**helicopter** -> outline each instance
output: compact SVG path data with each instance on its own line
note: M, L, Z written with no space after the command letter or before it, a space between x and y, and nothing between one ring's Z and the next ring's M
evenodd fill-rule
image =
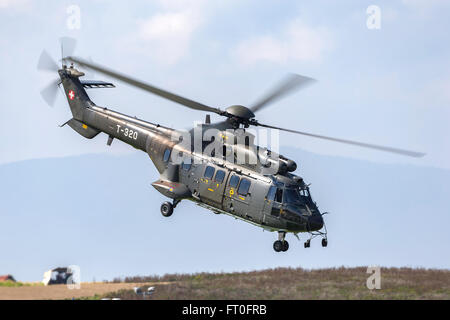
M102 133L106 134L108 147L116 139L148 154L161 177L151 184L158 191L171 200L161 204L160 210L163 217L170 217L181 200L189 200L217 214L226 214L272 232L278 232L278 239L273 242L273 249L277 252L286 252L290 247L285 235L291 233L299 239L298 233L308 233L310 238L303 243L305 248L309 248L312 239L319 236L323 247L328 245L327 232L323 216L328 212L320 212L318 206L312 198L309 186L301 176L294 174L297 168L296 162L267 148L254 145L255 136L246 129L250 127L260 127L285 131L316 138L415 157L423 157L423 153L325 136L264 124L255 119L255 113L292 92L315 82L313 78L292 74L252 106L235 105L222 109L206 105L162 89L82 58L64 55L60 67L44 49L38 63L38 69L57 72L59 77L40 93L49 104L54 103L58 87L62 85L73 117L60 127L67 125L84 138L91 139ZM95 104L85 90L93 88L115 88L112 82L82 79L85 73L77 69L74 64L79 68L89 69L169 100L191 109L208 112L204 122L187 131L178 130L123 114ZM225 118L222 122L211 123L210 112Z

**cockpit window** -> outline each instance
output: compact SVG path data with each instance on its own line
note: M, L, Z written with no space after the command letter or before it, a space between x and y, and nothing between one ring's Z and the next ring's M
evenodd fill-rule
M284 191L284 195L283 202L286 203L293 203L304 204L310 204L312 201L310 197L309 191L307 189L287 188Z
M275 197L275 201L281 203L282 203L283 189L279 188L278 187L276 193Z
M285 189L284 196L284 202L288 203L292 203L301 202L300 197L297 189L289 188L291 189Z

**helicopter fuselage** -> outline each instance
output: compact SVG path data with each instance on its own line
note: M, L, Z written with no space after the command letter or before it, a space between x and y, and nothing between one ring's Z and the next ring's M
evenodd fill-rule
M275 251L286 251L289 245L284 239L286 233L312 232L322 229L324 222L317 206L312 200L308 187L301 178L289 172L296 169L296 163L283 157L273 160L269 150L257 147L252 149L245 143L232 143L245 136L248 142L252 142L254 137L246 135L244 128L235 128L223 130L223 123L214 126L210 124L192 129L191 133L200 130L202 137L207 129L216 129L212 140L224 151L222 155L208 149L209 144L202 141L198 143L188 134L188 138L180 131L133 117L95 105L89 98L84 88L89 88L96 85L103 86L107 83L94 81L84 82L79 81L80 73L75 69L65 67L58 72L73 116L66 124L85 138L92 139L103 131L108 137L107 144L111 145L114 139L118 139L148 154L160 174L160 178L151 185L166 197L173 199L173 204L166 202L161 207L162 215L170 216L175 206L182 200L187 199L216 213L224 213L271 231L279 231L279 241L274 242ZM256 159L255 163L242 163L234 161L241 151L246 159ZM256 154L263 154L264 162ZM276 169L271 168L275 163Z
M242 165L238 165L226 161L222 158L207 156L202 152L198 153L192 150L187 150L173 139L175 133L173 129L132 117L104 108L93 105L84 110L78 131L88 133L90 129L95 135L100 132L108 134L110 144L113 139L118 139L148 154L161 176L152 185L165 196L178 201L184 199L188 199L216 213L224 213L259 226L270 231L301 232L307 232L321 229L323 225L322 217L316 205L311 199L308 188L298 182L294 175L263 175ZM282 195L275 195L281 193L293 192L295 200L290 202ZM183 160L178 163L172 157L176 152Z

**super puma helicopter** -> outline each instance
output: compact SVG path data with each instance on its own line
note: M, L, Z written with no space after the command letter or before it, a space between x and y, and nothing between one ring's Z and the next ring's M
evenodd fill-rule
M312 83L313 79L297 75L292 75L262 99L249 108L241 105L234 105L223 110L205 105L158 88L83 59L69 56L63 59L61 69L44 50L37 65L39 70L58 71L59 79L41 92L45 100L51 105L54 101L58 86L62 83L73 117L65 123L85 138L92 139L101 132L108 135L108 146L116 138L148 154L160 174L160 179L152 183L153 187L172 201L161 204L161 214L167 218L172 215L174 209L181 200L187 199L216 213L224 213L251 223L270 231L278 231L278 238L273 245L275 252L288 251L289 245L285 239L286 233L298 234L304 232L310 233L310 237L304 244L305 248L309 247L311 239L317 236L322 237L322 246L326 247L328 242L322 214L311 197L309 187L300 176L293 174L297 167L294 161L283 156L274 154L268 149L259 147L249 148L254 137L244 130L250 126L258 126L286 131L318 138L416 157L422 157L422 153L334 138L263 124L256 120L254 113L260 110L294 90ZM206 144L202 143L200 150L196 150L192 144L187 148L173 138L176 130L129 116L95 105L86 93L85 88L110 88L115 86L110 82L79 80L85 74L77 70L73 63L104 74L192 109L215 113L227 119L221 123L211 123L207 114L205 123L198 128L201 132L213 128L217 129L217 135L212 139L222 147L223 152L205 154ZM236 153L242 151L246 154L248 158L257 159L255 163L246 163L238 164L234 161ZM182 162L174 161L174 154L180 155ZM64 64L66 60L71 61L72 65L68 67Z

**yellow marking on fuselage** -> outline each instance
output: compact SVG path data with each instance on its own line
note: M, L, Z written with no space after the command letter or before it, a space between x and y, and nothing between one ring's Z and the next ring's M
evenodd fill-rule
M214 190L212 188L208 188L209 191L214 192Z
M84 124L81 126L85 129L87 129L88 128L86 124Z

